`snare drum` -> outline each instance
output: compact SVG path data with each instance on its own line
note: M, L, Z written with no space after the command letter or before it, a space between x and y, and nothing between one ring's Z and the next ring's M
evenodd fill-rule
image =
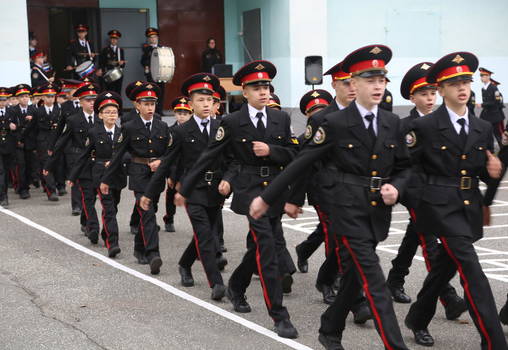
M115 68L108 70L104 75L104 79L107 84L114 82L122 78L123 74L123 72L121 68L120 67L116 67Z
M94 72L95 71L95 67L93 62L89 60L87 61L85 61L79 65L75 68L76 73L81 77L79 78L84 78L88 76Z
M150 66L151 76L155 82L163 82L167 83L171 81L174 75L175 69L175 58L172 49L168 47L158 47L153 49L151 56Z

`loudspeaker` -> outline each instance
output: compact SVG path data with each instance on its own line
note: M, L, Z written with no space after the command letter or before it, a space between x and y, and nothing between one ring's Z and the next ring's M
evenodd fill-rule
M210 72L220 78L232 77L233 76L232 69L232 65L230 64L215 64L212 68L212 72Z
M318 85L322 84L323 65L322 60L322 56L306 56L305 59L305 85Z

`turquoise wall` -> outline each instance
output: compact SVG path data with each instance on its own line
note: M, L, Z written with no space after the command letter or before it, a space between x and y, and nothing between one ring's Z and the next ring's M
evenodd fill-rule
M241 38L238 33L242 31L242 12L258 8L261 8L261 25L262 47L263 59L268 60L275 64L278 69L278 74L274 81L275 88L278 81L289 81L290 70L288 66L289 62L289 36L290 32L289 27L289 16L288 16L290 0L224 0L225 51L226 63L233 64L233 71L237 70L245 63Z
M143 1L137 0L99 0L99 7L102 8L145 8L149 10L150 26L158 27L157 14L157 0L141 0Z

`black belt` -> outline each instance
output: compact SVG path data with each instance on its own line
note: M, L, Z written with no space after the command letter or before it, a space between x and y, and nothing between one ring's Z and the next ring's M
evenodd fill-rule
M263 178L278 174L285 168L282 166L260 166L246 165L242 165L241 168L241 172L244 173L258 175Z
M94 158L93 159L92 157L92 161L94 161L96 163L106 163L110 161L111 159Z
M479 187L479 181L477 177L466 177L468 176L460 177L451 177L432 175L428 175L427 179L427 183L431 185L435 185L442 186L458 188L462 190L467 190Z
M373 191L379 191L383 185L390 181L389 177L384 178L380 177L370 177L364 176L348 173L338 172L336 175L337 181L348 184L360 186L368 188Z

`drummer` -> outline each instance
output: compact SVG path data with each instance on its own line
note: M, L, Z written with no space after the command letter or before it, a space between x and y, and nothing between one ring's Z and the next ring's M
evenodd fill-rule
M85 62L90 60L90 63L94 64L94 60L97 53L95 53L93 44L87 40L88 29L88 25L79 24L75 27L76 35L76 39L71 40L69 45L66 50L66 66L65 70L70 72L75 71L71 78L80 79L78 78L84 78L76 73L76 68Z
M43 67L46 60L46 55L44 52L40 51L35 53L32 57L33 63L31 73L31 84L33 88L37 88L49 82L54 82L54 76L48 76L44 70Z
M163 114L164 98L164 93L165 83L161 82L159 83L154 81L152 76L151 65L151 58L152 52L155 48L160 47L159 42L159 30L156 28L150 27L146 29L145 34L147 41L143 46L142 49L143 52L141 60L141 65L143 66L145 75L148 82L154 82L158 85L160 89L160 93L156 108L156 112L161 115Z
M117 46L122 35L118 30L114 29L108 32L109 40L109 45L101 50L99 57L99 69L96 74L103 77L103 83L106 91L113 91L121 95L123 78L121 71L116 73L120 73L119 78L115 77L116 79L112 81L108 79L106 74L117 68L124 69L126 61L125 60L124 49Z

